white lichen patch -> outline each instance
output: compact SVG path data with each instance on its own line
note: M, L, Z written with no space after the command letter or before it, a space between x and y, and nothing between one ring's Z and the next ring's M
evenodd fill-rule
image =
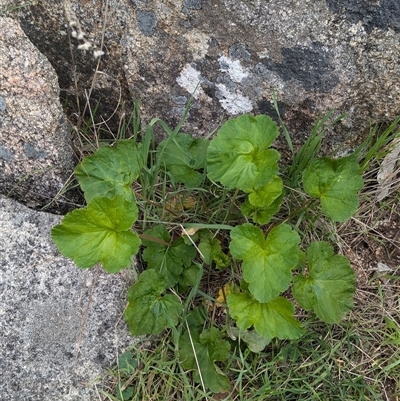
M225 72L227 72L232 80L233 81L237 83L241 83L244 78L248 77L249 73L248 72L245 68L241 66L241 64L239 60L233 60L225 56L221 56L219 59L220 67L220 71Z
M193 67L188 63L181 72L179 76L177 77L176 81L180 86L186 90L197 100L203 91L199 84L201 79L200 72Z
M219 90L222 97L219 101L221 105L226 111L232 115L236 115L250 112L254 109L250 99L242 95L240 91L236 90L233 92L229 91L224 84L218 84L216 85Z

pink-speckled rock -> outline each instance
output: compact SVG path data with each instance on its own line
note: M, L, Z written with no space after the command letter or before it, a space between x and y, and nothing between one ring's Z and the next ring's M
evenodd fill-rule
M0 168L0 193L15 198L33 208L40 208L51 202L63 188L71 174L74 166L74 156L71 146L69 126L63 114L59 99L59 90L56 72L44 55L42 55L26 36L17 22L9 18L0 18ZM68 208L62 197L57 199L53 207L63 209Z

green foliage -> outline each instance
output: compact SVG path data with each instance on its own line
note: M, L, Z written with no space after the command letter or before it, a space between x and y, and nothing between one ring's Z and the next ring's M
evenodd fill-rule
M209 143L207 140L199 138L195 139L186 134L177 134L172 141L165 140L159 144L159 152L161 163L165 165L174 183L182 183L190 188L199 186L203 180L203 174L197 170L205 168L207 149Z
M250 204L256 207L265 208L273 204L276 199L279 198L282 193L283 189L283 183L281 178L277 176L273 176L270 181L263 186L255 189L249 193L248 198Z
M170 327L174 327L178 322L179 317L182 310L182 306L178 298L174 295L170 294L162 295L167 288L167 279L161 274L152 269L143 272L140 276L138 282L131 286L128 292L128 299L129 303L124 314L132 335L151 334L158 334L165 328Z
M295 339L300 337L303 333L300 322L294 318L294 307L292 303L283 297L278 297L266 303L262 303L253 298L250 293L237 293L228 295L228 305L233 318L234 317L239 328L243 330L254 326L255 331L268 340L276 337L280 339Z
M308 270L308 275L299 275L294 278L293 294L301 306L307 310L313 310L319 318L327 323L338 323L353 306L353 302L352 298L355 286L355 274L349 263L348 259L340 255L334 255L333 247L328 242L313 242L307 250Z
M155 269L167 279L167 288L169 288L176 284L179 280L179 278L185 268L191 266L193 260L196 255L196 251L193 246L185 244L183 238L179 238L170 245L171 239L170 235L164 226L158 225L146 231L145 234L149 237L162 239L167 245L163 245L157 242L143 241L143 245L146 247L142 254L143 259L147 262L148 269Z
M355 289L355 276L345 256L334 255L332 246L326 242L312 242L305 254L301 248L306 247L306 239L300 237L299 225L310 219L315 228L318 220L345 221L357 209L358 193L364 183L355 157L340 158L316 157L322 133L318 130L314 141L307 143L295 157L295 165L282 175L278 169L279 152L271 147L279 132L276 124L267 116L243 115L224 124L212 140L196 139L179 132L183 121L172 131L160 119L153 119L147 127L141 144L133 140L123 140L113 147L102 147L94 154L84 159L75 171L88 203L85 208L71 212L51 231L54 241L61 252L74 260L78 267L86 268L101 263L106 271L114 272L131 265L131 257L139 251L146 268L128 291L128 305L124 314L132 335L157 334L167 328L171 330L182 369L191 370L194 381L214 392L228 391L231 383L223 371L231 354L241 348L230 346L236 338L253 352L260 352L274 339L295 340L306 332L296 315L295 305L285 298L290 288L299 305L308 311L313 311L325 323L339 322L352 306L352 299ZM167 138L156 147L152 129L158 122L167 133ZM121 386L117 392L118 399L130 398L131 387ZM136 369L135 361L121 361L121 369ZM301 153L309 160L308 166L302 162ZM136 179L135 192L131 187Z
M260 188L269 182L278 172L278 167L277 162L280 157L279 153L274 149L267 149L278 135L278 130L276 125L271 118L264 115L260 115L256 117L249 115L244 115L235 119L227 121L218 132L217 136L212 140L209 146L207 156L207 168L208 176L211 180L220 182L225 186L229 188L237 188L246 191L250 191L256 188Z
M180 345L179 354L182 368L195 371L193 377L196 382L203 382L206 388L214 392L220 392L229 390L230 384L227 376L222 373L215 363L218 361L224 361L230 357L230 343L222 339L222 334L218 329L214 328L207 329L200 333L197 329L186 331L180 340Z
M304 188L310 196L320 199L323 210L328 217L334 221L342 222L350 218L356 210L358 206L358 198L357 193L363 186L363 180L359 172L360 169L357 160L353 157L348 157L340 159L333 159L324 157L315 160L306 168L303 174L303 182Z
M141 242L137 234L129 230L138 217L137 205L118 195L112 198L95 198L83 209L75 210L65 216L61 224L54 227L51 232L52 238L60 251L63 255L72 258L78 267L87 268L101 262L105 270L110 273L115 273L131 264L133 255L137 253Z
M198 247L204 258L204 262L210 265L214 262L217 268L222 269L228 267L230 263L229 256L223 253L220 241L216 238L212 238L210 231L206 230L201 233L200 238L200 242Z
M249 285L250 293L260 302L268 302L275 298L280 293L286 290L289 286L291 282L291 270L298 264L298 244L300 240L299 236L289 225L283 224L271 230L266 239L261 229L250 224L245 224L234 228L231 232L232 241L230 244L230 250L233 257L243 261L242 266L243 278Z
M244 202L241 207L241 212L246 216L251 217L254 222L260 224L264 225L269 223L271 219L280 209L282 201L282 195L276 199L268 206L260 207L255 206L250 202L248 198Z
M84 193L86 201L88 202L95 197L107 197L111 198L117 195L121 195L128 199L134 200L131 187L132 183L138 178L142 166L142 162L140 152L140 146L131 140L122 140L114 147L105 146L100 148L92 155L85 158L75 169L75 174Z

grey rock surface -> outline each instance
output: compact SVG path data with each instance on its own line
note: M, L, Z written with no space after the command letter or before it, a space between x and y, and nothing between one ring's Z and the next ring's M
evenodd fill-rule
M217 127L224 118L246 112L273 114L272 95L277 94L280 110L296 142L301 143L318 116L332 109L347 113L347 118L335 128L328 140L334 145L342 142L348 133L352 133L352 142L357 142L370 123L392 120L400 113L400 8L398 0L302 0L271 1L253 0L112 0L100 2L63 1L64 9L51 0L44 0L9 15L19 20L25 33L52 63L58 74L63 94L74 94L75 79L81 95L92 87L93 106L100 100L99 116L109 120L109 126L117 126L119 117L114 111L123 99L128 105L132 94L141 100L144 122L158 115L173 125L179 120L184 108L180 99L189 97L197 88L186 130L194 135L205 135ZM94 56L94 49L106 52L98 65L98 73L94 74L98 61Z
M32 210L0 195L0 399L6 401L89 401L101 399L97 392L99 384L106 371L116 360L119 351L133 341L121 315L126 304L125 291L131 279L128 270L118 275L109 275L99 270L83 270L76 268L72 262L59 255L49 236L50 229L61 220L59 216Z
M55 71L49 62L28 39L17 22L9 18L0 17L0 193L15 198L33 208L40 208L51 202L62 190L72 173L75 161L71 145L71 135L59 101L59 88ZM60 196L57 202L61 210L68 208Z

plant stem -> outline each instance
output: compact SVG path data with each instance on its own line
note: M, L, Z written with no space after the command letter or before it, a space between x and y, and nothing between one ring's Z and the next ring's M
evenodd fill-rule
M150 241L164 245L169 247L171 244L162 240L162 239L157 238L143 233L142 234L138 234L141 239L145 240Z
M308 209L311 205L317 201L317 199L311 198L309 200L305 202L302 206L296 209L291 213L284 219L278 224L282 224L285 223L290 220L297 215L303 212Z

